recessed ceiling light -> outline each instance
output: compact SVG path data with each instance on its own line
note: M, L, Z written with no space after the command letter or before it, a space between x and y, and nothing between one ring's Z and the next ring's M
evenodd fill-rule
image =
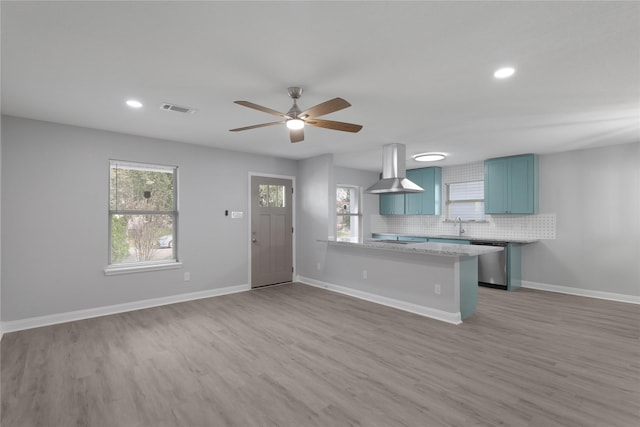
M510 77L515 73L515 69L511 67L505 67L499 69L494 72L494 77L497 79L504 79Z
M130 99L126 101L126 103L127 105L132 108L140 108L144 105L141 102L133 99Z
M420 162L430 162L439 161L445 159L446 157L444 154L440 153L419 153L421 154L416 154L412 156L413 160Z

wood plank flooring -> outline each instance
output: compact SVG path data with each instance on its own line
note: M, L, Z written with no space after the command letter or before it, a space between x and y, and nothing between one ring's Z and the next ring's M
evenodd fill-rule
M129 427L144 426L499 426L640 426L640 306L524 289L511 293L481 287L477 314L456 326L300 284L289 284L230 295L6 334L1 342L2 427L105 426Z

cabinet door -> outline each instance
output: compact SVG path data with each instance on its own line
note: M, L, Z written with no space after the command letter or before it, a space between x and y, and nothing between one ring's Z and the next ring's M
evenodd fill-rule
M424 186L425 176L425 169L414 169L412 170L407 170L406 175L407 178L424 189L425 189L425 193L410 193L405 195L405 213L411 215L423 214L424 196L422 196L430 190Z
M461 244L471 244L470 240L456 239L436 238L429 238L429 242L438 243L442 243Z
M429 239L426 237L405 236L398 236L397 240L401 241L414 242L427 242Z
M393 234L376 233L372 233L372 238L375 239L394 240L398 240L398 236Z
M535 164L533 156L517 156L509 159L508 186L508 202L507 211L511 214L534 214L536 210L535 179Z
M508 192L509 158L499 158L495 159L486 160L484 166L484 205L486 214L503 214L508 212Z
M381 194L379 197L379 211L381 215L401 215L405 213L405 194Z
M425 191L421 193L410 193L405 196L405 213L417 215L440 215L441 211L441 169L438 167L414 169L407 171L407 178L423 188Z

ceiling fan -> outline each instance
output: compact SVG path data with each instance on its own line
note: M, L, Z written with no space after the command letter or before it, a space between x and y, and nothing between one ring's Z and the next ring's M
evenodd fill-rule
M230 131L235 132L280 124L286 124L290 131L290 139L293 144L304 140L304 126L307 125L355 133L361 130L362 126L356 124L318 119L316 118L352 106L348 102L341 98L335 98L312 107L303 111L297 106L297 100L301 97L303 90L299 87L288 87L288 94L293 100L293 105L286 114L277 111L248 101L233 101L237 104L241 105L271 114L282 118L283 120L232 129Z

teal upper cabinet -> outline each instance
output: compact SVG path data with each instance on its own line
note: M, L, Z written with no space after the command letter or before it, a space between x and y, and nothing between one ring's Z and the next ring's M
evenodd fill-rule
M418 185L422 187L425 191L421 193L410 193L405 195L405 214L412 215L441 215L441 168L437 167L430 167L428 168L413 169L407 171L407 178Z
M379 197L379 211L381 215L403 215L405 210L405 194L381 194Z
M380 204L380 215L440 215L441 211L441 168L437 167L424 168L407 170L407 178L423 188L426 191L419 193L397 194L382 194L379 196Z
M537 214L538 202L538 187L537 183L538 163L537 156L532 154L484 160L484 175L485 197L484 202L486 214Z

